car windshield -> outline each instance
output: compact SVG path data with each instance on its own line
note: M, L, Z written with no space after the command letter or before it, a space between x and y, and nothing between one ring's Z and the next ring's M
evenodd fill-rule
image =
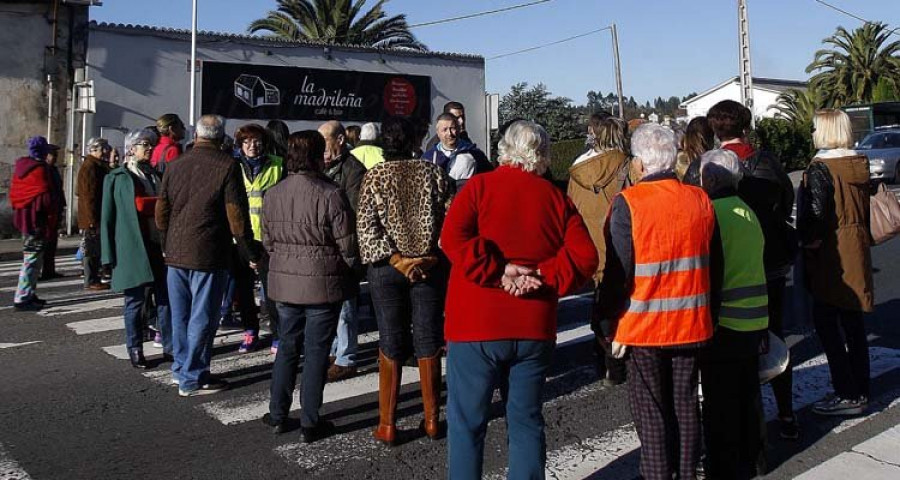
M867 150L881 148L883 147L884 140L883 139L884 135L880 133L875 133L867 136L862 140L856 148L858 150Z

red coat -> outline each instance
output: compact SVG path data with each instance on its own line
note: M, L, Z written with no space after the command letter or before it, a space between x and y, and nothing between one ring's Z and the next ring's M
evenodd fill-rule
M170 137L162 136L157 144L152 151L150 165L161 170L165 169L157 166L162 161L167 164L182 154L182 148L180 144L176 142Z
M441 246L452 264L446 304L445 336L448 341L486 341L507 339L554 340L556 335L558 298L575 290L589 281L598 264L597 251L579 214L565 193L537 175L504 165L492 172L473 176L454 199L444 223L441 238ZM529 297L515 298L498 287L507 262L540 269L545 285L544 289Z

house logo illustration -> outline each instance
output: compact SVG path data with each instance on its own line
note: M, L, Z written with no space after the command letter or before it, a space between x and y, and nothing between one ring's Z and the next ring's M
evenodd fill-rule
M262 80L259 76L243 74L234 81L234 96L250 107L255 108L263 106L280 105L281 102L279 89L275 86Z

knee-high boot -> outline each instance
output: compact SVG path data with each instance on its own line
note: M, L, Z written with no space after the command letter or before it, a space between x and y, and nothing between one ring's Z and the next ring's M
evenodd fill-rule
M433 356L418 359L418 363L420 375L420 383L423 403L424 417L422 424L422 428L430 439L436 439L439 434L439 403L441 387L441 354L439 352Z
M379 424L374 433L374 437L378 440L392 446L396 440L396 410L400 387L402 370L401 361L388 358L383 351L379 350Z

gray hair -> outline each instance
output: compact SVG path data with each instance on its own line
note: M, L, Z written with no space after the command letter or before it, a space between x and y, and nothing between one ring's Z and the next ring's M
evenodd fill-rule
M632 136L631 143L632 154L642 161L646 175L673 170L676 161L677 149L674 132L670 129L653 123L646 123L637 128Z
M380 135L379 129L377 124L370 122L362 125L359 137L360 141L376 141Z
M202 116L197 120L195 130L196 138L201 139L215 141L221 141L225 135L225 119L218 115L207 114Z
M155 146L158 142L158 136L154 130L150 128L142 128L144 129L130 131L125 137L124 142L124 147L126 154L130 154L134 145L142 140L147 140L150 144Z
M525 120L513 122L508 128L498 144L499 160L500 165L516 165L525 171L543 175L550 166L550 141L546 130L539 124Z
M704 189L710 194L726 188L736 188L742 177L742 172L739 158L735 153L729 150L721 149L715 149L703 153L700 158L701 184Z
M94 137L89 139L86 145L88 151L96 149L100 149L106 151L112 148L109 143L107 139L98 137Z

